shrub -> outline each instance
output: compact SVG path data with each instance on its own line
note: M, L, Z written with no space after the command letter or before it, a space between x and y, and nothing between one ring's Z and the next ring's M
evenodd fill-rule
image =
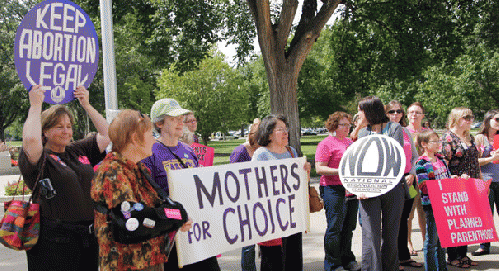
M5 195L8 196L22 195L24 190L24 195L31 194L31 190L25 185L23 180L21 180L20 183L17 181L11 184L10 182L5 188Z

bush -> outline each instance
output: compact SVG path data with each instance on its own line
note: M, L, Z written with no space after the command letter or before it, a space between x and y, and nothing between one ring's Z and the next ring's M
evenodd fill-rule
M17 181L11 184L10 182L5 188L5 195L8 196L22 195L24 189L24 194L26 195L31 194L31 190L25 185L23 180L21 180L20 183ZM22 186L22 190L21 188Z

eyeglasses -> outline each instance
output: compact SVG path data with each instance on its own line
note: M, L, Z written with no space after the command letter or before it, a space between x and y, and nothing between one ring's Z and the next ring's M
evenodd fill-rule
M277 128L273 131L287 133L289 132L289 129L287 128Z
M395 114L395 113L399 114L403 114L404 112L403 110L399 109L395 110L390 110L389 109L388 114Z
M475 116L473 115L467 115L463 117L464 120L469 121L474 120Z
M350 127L353 126L349 123L341 123L339 124L337 125L339 126L346 127Z
M197 119L193 119L193 120L184 121L184 123L192 123L190 124L194 123L197 123Z
M439 143L439 144L443 142L440 140L436 141L427 141L430 143Z

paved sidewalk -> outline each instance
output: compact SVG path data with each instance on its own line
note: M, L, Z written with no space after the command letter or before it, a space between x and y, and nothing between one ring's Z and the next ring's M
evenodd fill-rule
M323 245L323 236L326 225L324 210L311 215L310 219L311 223L311 227L310 232L304 234L303 248L304 258L304 270L316 271L323 270L323 260L324 256ZM27 266L25 252L18 252L4 247L0 244L0 271L16 271L27 270ZM491 254L479 257L471 257L475 260L479 261L479 266L476 268L471 268L471 270L499 270L499 242L493 242L491 249ZM218 260L222 270L227 271L231 271L240 270L240 248L223 254ZM417 215L413 221L413 229L412 238L415 249L418 249L418 256L412 257L412 259L423 263L422 240L418 223ZM361 230L358 224L353 236L353 251L360 263L361 260ZM479 245L471 245L467 247L469 252L475 251ZM5 180L11 177L0 176L0 185L6 182ZM405 270L425 270L422 268L412 268L406 267ZM495 214L495 225L499 225L499 217ZM459 268L449 267L450 271L464 270ZM312 182L315 187L319 186L315 178ZM0 206L0 216L3 217L3 206ZM259 270L259 259L257 265Z

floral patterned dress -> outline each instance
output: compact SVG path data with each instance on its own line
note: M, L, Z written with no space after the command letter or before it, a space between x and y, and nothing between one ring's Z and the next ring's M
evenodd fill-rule
M480 167L478 161L479 153L475 144L473 136L471 136L471 146L467 146L466 143L461 141L461 140L457 135L450 131L448 131L442 135L442 153L448 162L448 166L450 171L452 175L456 175L461 176L462 174L466 174L473 178L480 178Z

